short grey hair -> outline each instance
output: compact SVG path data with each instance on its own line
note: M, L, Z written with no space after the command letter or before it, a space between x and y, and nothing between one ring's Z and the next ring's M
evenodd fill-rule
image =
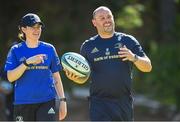
M111 15L112 14L111 10L107 7L105 6L101 6L97 8L93 11L93 15L92 15L94 19L96 14L99 10L105 10L110 11Z

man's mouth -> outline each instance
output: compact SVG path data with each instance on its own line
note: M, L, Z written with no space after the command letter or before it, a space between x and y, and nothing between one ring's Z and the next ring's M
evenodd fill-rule
M106 23L105 22L104 27L110 27L111 25L111 23Z

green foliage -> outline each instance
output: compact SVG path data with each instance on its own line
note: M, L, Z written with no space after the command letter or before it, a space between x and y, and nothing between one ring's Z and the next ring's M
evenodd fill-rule
M180 3L180 0L175 0L176 3Z
M137 80L134 84L136 90L141 93L146 94L156 99L158 99L164 103L169 104L176 104L179 109L180 105L180 84L179 86L180 72L179 68L180 66L180 57L179 55L180 51L179 46L180 48L180 44L179 42L175 44L173 43L159 44L153 41L150 44L150 54L149 54L153 68L152 72L144 75L143 77L142 73L138 72L138 76L140 76L135 80Z
M144 6L140 4L136 4L134 5L128 5L123 8L123 10L119 12L117 19L114 21L116 21L116 25L124 29L131 29L135 28L140 27L144 24L143 23L140 12L144 11Z
M172 33L174 36L175 41L179 41L180 39L180 15L177 15L176 17L175 26L173 28Z
M171 40L168 44L164 44L164 40L159 39L163 36L159 33L161 29L161 21L159 21L162 15L161 15L159 6L161 6L164 1L150 0L151 1L146 0L142 1L136 0L127 0L99 1L96 0L84 1L79 0L75 1L71 0L63 1L55 1L45 0L41 1L35 0L27 1L21 0L16 1L1 1L0 8L0 40L1 44L0 47L0 55L1 61L0 65L2 65L9 49L9 47L13 41L16 41L17 33L17 27L19 19L26 13L30 12L37 13L42 19L46 26L45 30L43 30L42 37L45 41L52 43L56 48L59 55L61 55L65 52L79 50L81 43L86 39L95 34L94 29L91 25L91 18L92 12L95 8L99 6L104 5L110 8L115 16L116 22L117 27L124 31L129 32L133 31L140 40L157 40L158 43L151 41L151 43L147 43L150 41L141 42L148 48L148 55L152 61L153 69L151 73L141 73L137 70L135 70L137 76L134 83L135 91L145 94L160 100L166 103L176 103L177 106L180 106L180 87L179 83L180 79L180 70L178 69L180 66L180 55L179 57L180 49L179 51L180 43L179 41L180 37L180 14L179 16L180 8L179 10L180 0L175 0L177 9L175 26L172 33L165 33L174 36L174 40ZM63 72L61 72L62 80L65 87L65 90L70 91L73 86L77 85L71 81L67 79Z

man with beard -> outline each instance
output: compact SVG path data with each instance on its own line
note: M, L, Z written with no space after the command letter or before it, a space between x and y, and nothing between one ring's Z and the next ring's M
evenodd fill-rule
M80 53L86 58L90 65L91 69L91 73L90 78L91 78L90 89L90 119L93 121L133 121L133 109L132 86L132 65L136 66L140 71L145 72L150 72L152 68L150 59L146 55L139 43L133 36L118 32L115 31L114 17L110 9L104 6L102 6L93 11L93 15L92 24L96 27L98 35L92 37L84 42L81 47ZM80 81L87 80L86 76L83 78L75 75L71 72L65 69L67 77L72 80L76 81Z

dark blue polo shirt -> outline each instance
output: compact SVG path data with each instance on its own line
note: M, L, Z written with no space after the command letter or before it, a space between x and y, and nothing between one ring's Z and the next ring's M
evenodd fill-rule
M87 40L82 44L80 52L88 61L91 67L91 76L90 95L93 96L108 98L120 98L121 96L131 94L132 76L132 62L128 61L122 61L118 54L119 48L123 46L124 45L134 53L138 55L139 56L145 56L145 54L142 48L137 40L132 36L121 33L115 32L115 34L110 38L104 39L97 35Z

